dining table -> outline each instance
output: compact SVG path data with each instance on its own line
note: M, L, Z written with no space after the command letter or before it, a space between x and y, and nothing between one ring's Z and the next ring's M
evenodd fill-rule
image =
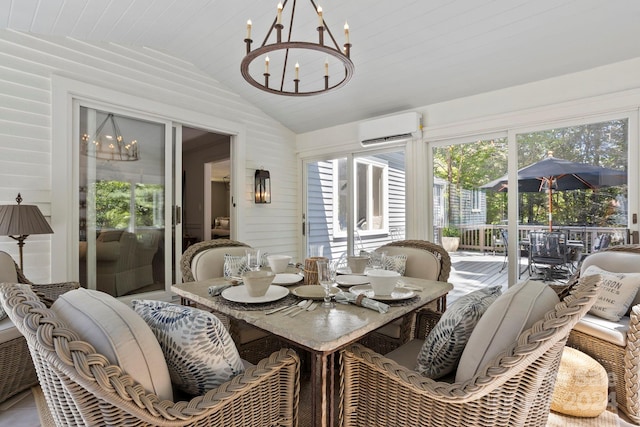
M309 289L304 284L300 275L300 282L284 285L271 285L269 290L277 290L276 296L257 302L236 297L239 285L225 289L220 295L210 296L209 289L230 283L224 277L172 285L171 289L186 304L196 303L233 318L247 323L277 336L297 348L308 351L310 355L311 405L311 418L315 427L331 426L336 418L335 392L336 388L335 379L337 357L341 349L379 328L446 296L453 287L452 283L406 277L401 277L393 295L384 297L379 295L378 300L388 305L388 311L383 312L351 303L335 303L332 308L326 308L321 305L314 310L302 312L293 316L280 312L267 314L270 310L292 304L304 299ZM366 279L355 288L345 286L335 287L334 292L350 293L350 288L376 301L376 297L366 290Z

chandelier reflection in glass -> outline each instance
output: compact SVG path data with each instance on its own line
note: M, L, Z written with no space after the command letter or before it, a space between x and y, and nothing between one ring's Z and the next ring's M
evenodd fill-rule
M81 152L85 155L90 155L98 159L104 160L123 161L135 161L139 160L139 147L136 139L126 142L116 121L114 114L109 113L97 129L95 139L85 132L81 139ZM106 124L110 126L105 128Z
M322 9L313 0L309 0L314 14L317 14L318 25L315 29L318 34L318 42L292 41L292 37L296 7L296 0L292 1L288 32L283 42L283 11L289 0L277 5L277 14L261 46L251 51L251 34L252 24L250 19L247 23L247 35L244 40L246 45L246 55L241 63L241 74L251 85L269 93L287 96L307 96L325 93L344 86L350 81L354 72L354 65L350 58L349 26L346 22L344 26L345 40L343 48L339 46L324 19ZM338 63L344 70L344 75L341 70L337 75L330 75L330 57L333 62L338 59ZM251 67L251 62L264 55L264 73L259 77L262 65ZM278 74L273 76L281 82L270 83L270 78L276 69ZM301 67L308 67L303 75L307 81L301 79ZM303 57L310 61L306 64L299 65ZM316 55L308 55L311 51ZM271 60L267 55L272 54ZM276 64L274 59L278 59Z

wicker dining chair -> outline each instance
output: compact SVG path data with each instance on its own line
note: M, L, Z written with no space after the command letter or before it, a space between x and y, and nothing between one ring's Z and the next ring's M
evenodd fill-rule
M447 251L441 246L428 241L420 240L404 240L392 242L380 247L375 251L386 251L389 256L403 254L407 256L405 276L430 280L447 281L451 270L451 260ZM382 354L389 352L410 340L414 337L416 321L422 323L431 321L431 312L442 313L446 308L446 294L424 308L431 310L427 312L421 310L416 313L410 313L395 321L366 335L359 343ZM428 319L422 319L422 315L427 315Z
M219 277L223 277L224 257L225 253L236 256L245 254L245 250L251 247L243 242L226 239L215 239L201 242L191 245L182 255L180 265L184 283ZM251 362L255 363L282 347L280 340L272 334L268 333L239 320L232 319L221 313L213 313L219 317L228 329L235 343L242 358ZM198 308L211 311L209 308L195 304Z
M0 337L6 337L6 340L0 338L0 403L24 390L38 383L37 375L30 357L26 340L17 330L9 318L0 320ZM78 282L71 282L44 284L35 284L27 279L17 264L8 253L0 251L0 282L28 284L50 305L60 294L79 287Z
M570 330L595 302L600 281L600 276L591 276L578 283L574 290L529 329L522 331L516 340L482 368L471 378L463 382L453 383L432 380L377 353L358 344L353 345L342 351L341 358L340 410L341 426L386 426L460 426L513 427L522 426L541 427L546 425L561 355Z
M59 315L47 308L31 290L2 284L0 288L0 302L8 309L11 318L28 342L30 353L36 367L47 405L56 424L61 427L86 426L262 426L297 426L299 391L299 358L291 349L282 349L219 386L187 401L160 400L158 396L146 390L118 365L111 365L104 354L98 354L91 343L80 340L79 334L62 321Z

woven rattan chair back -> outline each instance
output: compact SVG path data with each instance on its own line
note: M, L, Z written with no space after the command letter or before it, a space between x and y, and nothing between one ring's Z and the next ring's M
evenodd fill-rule
M352 346L342 351L341 380L341 426L440 426L444 427L467 426L493 427L498 425L511 427L526 426L542 427L546 425L555 381L563 348L570 330L595 302L601 276L590 276L580 280L571 293L529 329L522 332L517 340L484 367L473 378L461 383L438 382L428 378L358 344Z
M80 340L78 334L69 328L53 311L49 310L29 288L1 284L0 289L0 301L10 309L10 317L27 340L31 356L34 362L50 412L59 427L92 426L296 426L299 389L299 359L293 350L283 349L220 386L188 401L161 401L155 394L147 392L117 365L113 365L89 343Z

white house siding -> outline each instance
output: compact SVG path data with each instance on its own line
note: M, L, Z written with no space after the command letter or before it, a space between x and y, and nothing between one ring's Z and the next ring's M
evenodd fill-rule
M52 173L55 167L52 163L52 78L54 74L168 105L240 124L246 130L246 147L244 173L246 185L236 203L241 204L243 215L239 220L237 239L272 252L296 252L300 230L297 197L298 170L294 151L295 134L190 64L155 50L111 44L88 43L69 38L46 38L3 29L0 33L0 204L12 203L20 191L26 203L38 205L57 233L56 224L66 219L51 217ZM56 262L55 254L51 253L51 235L29 236L24 249L25 272L32 281L47 281L51 279L52 263ZM273 200L270 205L253 205L252 200L253 173L259 166L271 171ZM0 248L18 259L18 247L9 237L0 237Z

